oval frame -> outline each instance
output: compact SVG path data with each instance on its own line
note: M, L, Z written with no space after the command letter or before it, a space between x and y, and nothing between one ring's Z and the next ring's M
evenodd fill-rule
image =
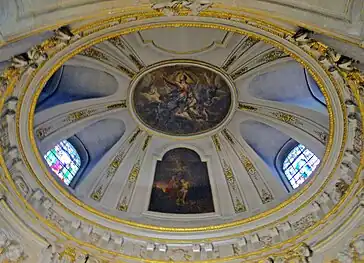
M233 82L232 78L226 73L221 70L217 67L213 65L206 62L189 59L174 59L159 62L151 65L145 68L139 72L132 80L129 86L128 97L127 104L128 102L128 108L133 118L138 124L139 127L144 130L153 135L165 137L177 140L185 140L196 139L207 136L210 136L220 131L229 123L232 118L237 107L237 103L238 93ZM209 129L200 132L183 135L173 135L153 128L142 120L136 111L134 103L134 97L135 91L140 80L147 74L161 68L175 65L182 65L199 67L207 70L213 72L223 78L229 89L230 93L231 100L229 109L226 115L222 121L217 125Z

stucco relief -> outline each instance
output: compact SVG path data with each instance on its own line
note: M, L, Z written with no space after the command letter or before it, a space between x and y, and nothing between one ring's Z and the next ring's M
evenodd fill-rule
M131 199L135 189L136 184L142 164L144 160L146 152L152 138L152 136L147 134L145 131L143 134L143 138L137 147L138 147L138 150L136 158L134 160L134 164L129 172L126 183L123 187L121 191L120 195L118 199L117 209L124 212L128 210Z
M212 6L212 0L177 0L173 1L173 0L169 1L161 0L151 0L153 9L158 10L164 13L165 15L170 16L178 15L180 11L187 10L192 14L190 15L198 15L198 13Z
M4 229L0 229L0 262L19 262L19 263L27 257L24 253L23 247L15 240L11 239L10 235Z
M364 238L363 234L358 236L354 237L349 244L344 247L344 249L338 252L335 260L330 261L332 262L345 263L354 263L361 262L364 258Z
M87 252L76 250L76 249L72 247L68 247L64 245L60 245L52 244L54 245L49 245L47 248L42 250L41 256L38 261L35 262L40 263L87 263L85 262L92 263L100 263L100 260L96 257L87 253ZM105 262L107 261L103 261L101 262Z
M22 192L23 196L27 198L29 193L29 189L28 185L27 185L22 177L23 176L19 176L14 178L14 181L20 191Z
M86 109L77 109L72 111L64 112L63 114L59 114L56 119L48 120L38 125L35 132L39 140L41 141L45 139L61 129L63 129L69 125L69 124L84 120L89 119L94 116L100 115L106 112L118 109L121 109L126 107L125 103L119 103L116 101L108 103L102 103L94 105Z
M238 47L227 57L222 66L222 69L226 71L228 71L233 64L237 62L237 60L241 57L253 47L260 42L259 40L249 36L250 37L246 37L242 43L240 43Z
M194 64L190 65L180 65L177 61L176 65L167 65L148 72L142 76L140 80L135 84L135 90L133 90L133 101L135 110L137 115L145 125L155 131L176 136L190 136L208 131L219 125L227 116L231 107L232 95L229 86L224 78L215 72Z
M170 260L177 261L190 261L192 257L191 258L190 252L184 249L171 249L167 255L167 256Z
M306 252L308 251L304 249L302 253L301 253L305 258L309 256L307 256L305 255L309 253ZM14 253L11 253L16 256L17 255L16 250L17 249L12 249Z
M272 48L272 49L266 51L266 52L259 54L252 59L241 65L232 72L231 77L235 80L241 77L245 74L256 69L265 64L273 62L277 60L282 59L288 57L288 55L283 51Z

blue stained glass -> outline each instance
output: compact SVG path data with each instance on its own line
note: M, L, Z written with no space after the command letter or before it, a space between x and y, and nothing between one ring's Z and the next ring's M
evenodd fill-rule
M287 171L286 169L286 175L288 179L290 179L294 176L296 172L294 168L295 167L290 166L288 169Z
M304 145L300 144L297 146L300 150L304 150L306 147Z
M314 154L310 151L307 149L303 152L305 156L305 157L310 159Z
M282 167L285 174L291 185L295 189L300 185L309 177L319 164L320 160L308 149L304 145L300 144L293 149L291 151L287 156L283 163Z
M73 146L73 145L66 140L63 140L56 145L44 155L45 160L54 173L67 185L69 185L81 166L81 160L79 155L77 151Z
M289 160L286 158L283 164L283 169L285 170L290 164Z

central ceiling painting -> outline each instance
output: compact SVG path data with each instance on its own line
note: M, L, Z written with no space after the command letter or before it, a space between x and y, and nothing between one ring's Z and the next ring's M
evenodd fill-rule
M136 114L140 121L150 129L155 131L174 136L186 136L200 134L211 130L215 128L225 120L230 111L232 98L229 86L225 78L216 72L200 66L194 65L175 64L156 68L148 71L136 82L132 98Z

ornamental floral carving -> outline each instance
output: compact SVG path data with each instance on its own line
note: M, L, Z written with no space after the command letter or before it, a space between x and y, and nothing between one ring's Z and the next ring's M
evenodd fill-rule
M241 110L255 111L259 110L255 107L250 105L242 104L244 103L239 103L238 108Z
M314 134L317 134L321 142L325 144L327 143L328 135L327 133L322 131L317 130L313 131L316 133Z
M273 238L270 236L262 236L258 239L261 239L259 240L261 247L268 247L272 245L273 243Z
M76 258L76 249L71 247L67 247L64 251L59 254L59 259L62 260L64 261L62 262L75 262Z
M57 213L54 209L50 208L46 211L46 213L45 218L52 222L54 224L58 226L59 228L64 229L65 227L68 223L65 219L64 217Z
M94 48L88 48L79 53L81 55L96 59L101 61L106 60L107 62L108 58L105 54L98 50Z
M16 262L21 263L27 257L24 252L23 247L15 240L11 238L8 232L4 229L0 229L0 262Z
M281 121L286 123L288 124L295 125L299 124L302 125L302 124L297 118L297 117L291 114L286 113L282 112L275 112L273 113L272 113L274 117Z
M310 213L303 217L299 220L292 224L292 228L296 231L296 233L304 232L303 231L312 226L316 223L317 220L313 213Z
M181 0L169 1L161 0L163 1L154 0L156 1L152 1L152 8L159 11L163 13L167 16L173 16L180 15L183 11L187 11L189 14L193 15L197 15L202 11L203 11L212 6L212 1L210 0Z
M38 139L42 140L46 137L48 136L49 132L50 130L51 132L51 128L49 125L48 127L40 128L36 130L36 135L38 138Z
M306 263L311 262L312 252L311 248L307 245L307 244L303 243L299 245L299 246L292 250L288 250L284 255L277 256L270 262L279 263Z
M345 195L346 191L348 190L349 186L343 179L339 179L336 183L335 186L335 190L339 195L339 197L343 197L341 196Z
M119 199L118 206L117 204L117 209L121 211L127 211L133 193L135 188L136 182L138 178L141 166L143 162L146 152L147 148L152 137L152 136L145 134L146 135L144 140L139 146L139 151L134 164L128 176L128 179L122 190L122 193Z
M87 110L83 110L75 112L69 114L65 120L67 122L75 122L88 117L92 115L92 114L96 112L96 110L94 109L85 109Z
M247 37L245 41L239 46L237 51L232 53L231 57L228 58L222 67L223 70L227 71L232 64L239 58L248 50L256 44L259 43L259 40L252 37Z
M364 261L364 236L362 235L358 235L351 239L350 243L344 247L341 251L338 252L335 259L330 262L335 263L360 263Z
M20 190L24 197L26 197L29 193L29 189L28 185L27 185L22 177L23 176L19 176L15 178L14 177L14 181L18 188Z

